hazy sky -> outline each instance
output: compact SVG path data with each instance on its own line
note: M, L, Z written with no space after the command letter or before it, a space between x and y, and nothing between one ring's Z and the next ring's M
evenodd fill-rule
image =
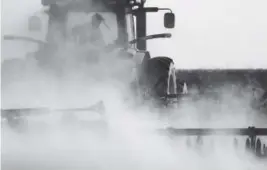
M234 68L247 67L256 67L267 68L267 2L266 0L176 0L147 0L147 5L153 6L156 5L162 7L171 7L176 15L176 28L173 30L165 30L163 27L163 12L156 14L149 14L148 29L150 34L164 32L173 32L173 39L165 40L149 40L149 49L153 56L160 55L166 55L175 58L176 66L180 68L219 67L230 67ZM41 0L29 0L25 1L17 0L3 0L2 15L2 33L6 33L25 34L27 17L39 9ZM23 49L27 49L28 45L22 45ZM7 58L4 52L2 57Z
M176 61L176 65L179 67L221 67L258 67L267 68L267 1L265 0L163 0L148 0L150 6L159 4L162 7L171 7L176 15L176 26L175 30L172 30L173 36L172 40L165 40L149 41L149 49L153 50L153 54L158 55L165 55L172 56ZM149 23L149 31L154 32L164 31L161 16L156 17L156 15L163 15L161 14L152 14Z

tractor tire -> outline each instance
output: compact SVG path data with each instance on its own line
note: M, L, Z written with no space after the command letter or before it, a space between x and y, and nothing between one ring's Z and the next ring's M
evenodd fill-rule
M168 57L154 57L156 58L152 58L145 60L147 61L143 61L143 71L141 80L147 90L149 96L153 98L158 99L164 96L166 96L167 92L168 85L168 81L170 66L174 63L172 59Z

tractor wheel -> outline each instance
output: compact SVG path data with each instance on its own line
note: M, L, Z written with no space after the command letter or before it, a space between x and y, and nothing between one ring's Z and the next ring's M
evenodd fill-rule
M146 90L147 88L148 95L156 99L160 98L166 95L167 94L168 82L169 72L171 64L173 64L174 63L172 59L168 57L157 57L153 58L150 58L143 62L143 68L142 79L141 77L142 82L145 86Z

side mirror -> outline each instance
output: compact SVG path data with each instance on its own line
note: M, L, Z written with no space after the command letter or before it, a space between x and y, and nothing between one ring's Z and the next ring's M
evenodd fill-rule
M40 18L37 16L31 16L28 21L28 30L31 31L41 31L42 27L42 24Z
M175 14L171 12L167 13L165 13L164 16L164 27L167 28L174 28L175 26Z

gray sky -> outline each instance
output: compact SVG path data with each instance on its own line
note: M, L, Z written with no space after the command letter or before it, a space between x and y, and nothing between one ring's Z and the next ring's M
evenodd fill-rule
M229 68L256 67L267 68L267 1L265 0L180 0L148 0L149 6L157 5L163 7L171 7L176 15L176 28L171 31L174 37L170 40L149 41L149 49L156 55L168 55L175 59L177 67L197 68L200 67L225 67ZM151 14L149 24L149 31L154 33L164 31L162 20L163 14Z
M171 57L175 60L177 68L211 68L215 67L220 68L233 68L256 67L267 68L267 2L266 0L184 0L147 0L147 5L152 6L171 7L176 15L176 28L173 30L165 30L163 27L163 12L156 14L149 14L148 29L148 34L164 32L173 32L173 38L166 40L155 40L149 41L149 49L153 56L162 55L166 55ZM17 0L3 0L3 4L2 13L3 17L2 24L3 33L25 34L26 28L25 23L28 17L40 7L40 0L29 0L25 1ZM12 48L10 43L7 45L3 46L3 50ZM23 45L23 50L29 48L29 45ZM2 58L7 58L4 52Z

